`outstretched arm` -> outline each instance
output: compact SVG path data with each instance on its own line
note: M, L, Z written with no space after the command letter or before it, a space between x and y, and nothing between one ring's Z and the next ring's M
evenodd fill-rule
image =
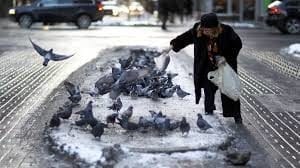
M178 36L172 40L171 39L170 45L172 46L172 50L176 52L179 52L180 50L193 43L193 38L194 28L193 28L191 29L190 29L182 34Z

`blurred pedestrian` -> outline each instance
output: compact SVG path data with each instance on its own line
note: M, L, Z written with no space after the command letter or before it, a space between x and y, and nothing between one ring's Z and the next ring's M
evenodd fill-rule
M178 36L170 42L170 47L163 51L167 53L171 50L178 52L182 49L191 44L194 44L194 79L196 104L198 104L201 97L201 89L204 89L205 98L204 102L205 110L205 115L213 115L213 112L216 108L214 102L215 94L218 88L213 83L208 80L207 76L208 72L215 70L219 65L225 61L232 67L235 72L237 72L237 57L241 48L242 48L242 43L240 38L230 26L219 22L217 15L213 13L208 13L210 14L205 14L201 17L201 21L194 24L193 28L190 29L182 34ZM240 101L234 101L225 95L221 93L221 97L223 112L223 117L234 117L236 124L242 124L242 119L240 109ZM217 57L223 59L216 59Z
M167 28L166 25L167 19L168 21L169 12L169 8L168 1L170 0L159 0L158 3L158 7L159 17L162 22L162 24L161 28L164 30L168 29Z

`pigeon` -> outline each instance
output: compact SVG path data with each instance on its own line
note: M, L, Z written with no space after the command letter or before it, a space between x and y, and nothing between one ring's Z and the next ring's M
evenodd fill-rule
M75 114L79 114L85 118L85 119L92 118L93 118L92 106L93 102L94 101L89 101L89 102L85 109L77 112L75 112Z
M171 120L170 123L169 130L172 131L178 128L179 128L181 122L176 120Z
M60 120L57 114L54 114L51 119L50 122L49 126L52 127L59 127L61 122L60 121Z
M117 119L119 122L118 123L123 129L128 130L130 131L139 129L139 125L135 123L127 121L129 120L125 118L126 119L122 119L118 118Z
M111 90L109 94L109 96L112 100L116 100L120 95L122 91L121 90L120 86L118 85L113 85Z
M128 59L119 59L119 64L120 62L121 68L122 70L127 69L130 65L133 59L133 57L129 57Z
M189 93L188 93L182 90L179 85L176 86L177 88L176 92L177 94L180 98L184 98L186 96L191 94Z
M251 156L251 152L243 152L231 151L233 152L228 152L226 155L226 160L232 164L235 165L246 165L248 161L249 161Z
M198 114L197 125L201 130L207 130L208 129L213 127L211 125L207 123L207 121L203 119L202 115L198 113L197 116Z
M123 105L121 99L119 98L117 98L117 100L113 102L113 104L111 106L107 107L109 109L114 111L118 111L117 112L121 110L119 109L121 109Z
M80 119L82 120L75 121L75 125L80 127L88 124L87 120L85 119Z
M152 118L146 117L141 116L139 119L138 126L139 124L139 127L146 129L150 127L154 126L154 118L150 117Z
M93 137L97 138L101 139L101 137L104 132L104 128L102 123L97 123L96 126L93 127L91 131L91 133L95 136Z
M170 128L170 119L168 118L161 117L157 117L154 122L155 122L155 127L159 132L160 135L165 135L167 130Z
M149 110L149 112L151 115L151 117L155 119L156 118L161 117L165 118L166 116L161 113L163 112L159 111L158 113L152 110Z
M71 117L72 111L72 105L68 105L66 106L63 108L64 107L59 107L59 109L57 115L59 118L65 119L69 119Z
M122 72L121 69L120 69L116 67L112 67L112 76L115 81L117 81L121 75Z
M80 92L81 94L79 86L76 86L70 82L66 81L65 80L64 85L66 89L70 95L68 98L74 103L76 104L79 103L79 102L81 99L82 98Z
M102 95L106 94L110 92L113 84L115 83L115 81L112 75L106 75L102 77L95 83L95 88L99 89L98 90L98 92L101 96Z
M75 54L71 55L67 56L68 55L61 55L53 53L53 49L52 48L49 50L48 51L42 48L36 44L30 39L32 38L29 38L30 41L33 46L33 47L39 55L41 55L44 59L43 66L47 66L50 60L55 61L61 61L69 58L73 56Z
M183 136L186 132L188 134L190 130L190 124L187 122L185 117L182 117L182 119L180 125L180 129L182 133Z
M133 106L129 106L128 109L123 112L122 111L121 118L121 119L125 119L129 120L129 117L130 119L133 113Z
M168 88L164 90L161 92L161 96L164 98L168 98L173 96L173 95L176 91L176 87L171 87L173 88Z
M109 115L106 117L106 122L107 124L112 123L114 125L115 122L117 117L118 117L118 113L114 113Z
M146 76L149 75L149 70L145 69L140 69L138 70L134 69L132 70L128 70L123 72L120 77L116 84L122 85L124 84L131 83L138 80L139 79L141 79Z

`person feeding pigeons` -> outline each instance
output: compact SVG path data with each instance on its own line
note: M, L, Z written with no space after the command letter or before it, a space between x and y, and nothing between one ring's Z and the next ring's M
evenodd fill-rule
M216 108L214 103L215 95L218 87L207 79L208 72L216 70L218 66L222 64L226 61L235 72L237 72L237 57L242 46L242 43L240 38L230 26L219 22L217 15L214 13L209 13L202 15L200 22L195 23L193 27L182 34L171 40L170 45L167 49L163 50L163 54L168 54L172 49L174 52L178 52L182 49L191 44L194 44L194 78L195 92L196 104L198 104L201 97L201 89L204 89L205 98L204 103L206 115L213 115L213 112ZM224 117L234 117L235 123L242 124L242 119L240 109L240 100L235 101L221 93L221 98Z

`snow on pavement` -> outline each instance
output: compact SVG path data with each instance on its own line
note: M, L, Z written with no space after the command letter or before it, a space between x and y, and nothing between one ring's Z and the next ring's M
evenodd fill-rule
M183 63L179 61L176 57L172 57L171 62L167 70L180 75L173 79L173 82L182 86L180 87L193 95L180 99L176 94L172 98L162 99L158 101L153 101L147 98L139 98L134 100L130 97L121 95L121 99L123 103L123 111L130 105L134 106L132 120L137 123L139 116L145 116L149 115L149 110L159 111L160 110L170 118L180 120L183 116L187 117L187 121L191 124L191 129L190 134L184 138L179 130L168 132L166 136L158 136L158 132L152 131L147 133L135 132L127 132L117 125L106 129L100 141L94 138L89 129L85 129L77 127L73 123L80 118L76 115L72 115L69 121L63 121L60 127L51 131L50 136L58 148L69 155L76 155L77 158L93 167L101 158L103 147L110 146L114 144L120 144L126 151L126 157L115 166L128 164L132 167L137 167L141 164L150 165L154 165L160 162L160 160L164 160L162 167L168 167L169 163L177 164L173 161L179 158L187 158L200 164L202 159L203 162L208 159L212 160L216 158L223 158L216 151L217 147L225 141L228 136L221 124L215 116L204 116L204 118L214 127L206 132L200 132L196 125L197 113L203 113L204 110L202 98L199 106L194 104L194 88L192 75L184 68ZM88 95L83 95L80 108L74 109L75 112L85 107L88 101L93 100L93 111L96 118L104 122L107 115L113 113L106 108L113 103L106 93L106 95L93 98ZM111 53L111 56L114 60L109 61L104 73L99 73L99 69L91 67L87 73L88 74L81 86L83 90L92 90L95 82L102 76L110 72L109 66L117 63L117 58L129 54L129 50L120 49L114 53ZM195 152L175 153L174 152L182 150ZM157 152L161 154L150 154L146 152ZM98 62L93 62L93 65L97 67ZM194 151L199 149L210 151ZM172 155L167 155L163 153L172 153ZM217 109L216 114L221 113ZM187 66L192 67L192 65Z

